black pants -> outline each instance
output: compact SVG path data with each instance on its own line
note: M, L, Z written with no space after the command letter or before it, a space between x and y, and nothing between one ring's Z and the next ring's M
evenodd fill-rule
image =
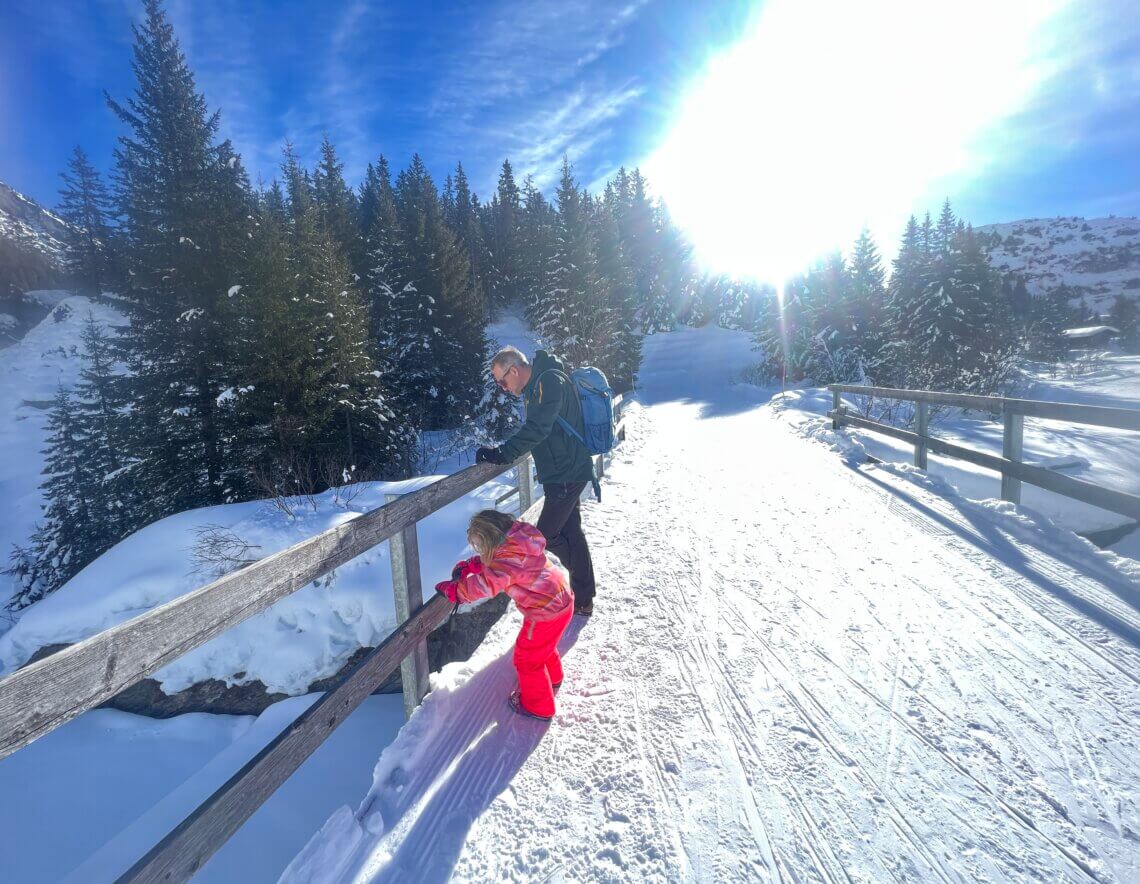
M588 483L544 484L544 503L536 526L547 540L547 549L557 557L569 571L576 604L580 605L592 601L595 594L595 578L589 548L581 527L580 506L580 495Z

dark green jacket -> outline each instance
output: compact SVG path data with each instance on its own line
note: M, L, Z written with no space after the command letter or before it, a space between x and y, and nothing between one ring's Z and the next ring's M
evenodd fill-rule
M500 447L509 463L530 451L534 459L539 483L545 484L558 483L589 482L594 479L592 460L584 445L565 431L555 420L560 416L583 436L584 427L580 404L568 378L568 369L560 358L538 349L533 360L531 378L521 392L525 403L525 422L515 434ZM561 373L549 369L558 369Z

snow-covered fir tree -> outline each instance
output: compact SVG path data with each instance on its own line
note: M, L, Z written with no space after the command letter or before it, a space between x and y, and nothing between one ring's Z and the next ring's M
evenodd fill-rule
M388 426L394 415L374 360L368 313L357 288L347 260L331 239L311 186L291 154L287 156L285 169L290 214L290 265L295 275L298 298L314 347L306 381L306 393L317 411L307 415L313 444L323 452L325 460L332 458L341 475L377 475L384 472L395 451Z
M130 332L122 337L132 374L131 399L134 407L130 442L138 484L147 488L147 516L151 519L197 506L225 502L230 471L241 471L226 449L229 434L216 400L229 385L230 330L234 322L227 293L238 273L247 241L251 203L245 172L229 145L216 143L218 114L210 114L158 0L146 0L144 21L135 27L136 93L124 104L111 100L109 104L128 129L116 151L115 183L128 271L124 294L131 319Z
M509 159L504 159L500 172L496 192L490 204L487 242L488 248L487 296L493 309L499 309L508 304L516 303L521 295L520 285L522 198Z
M469 262L472 286L475 293L472 303L483 303L485 290L483 282L489 271L490 256L486 244L480 219L480 209L477 197L470 189L468 180L461 162L457 167L454 182L454 204L449 224L460 246L466 251Z
M92 317L88 317L82 329L83 365L75 391L58 390L49 416L43 487L44 513L29 547L14 550L11 570L21 587L11 606L21 608L54 591L106 550L139 527L138 489L130 480L124 450L125 407L122 378L116 370L114 347Z
M68 224L67 248L65 258L66 268L78 291L85 294L97 294L114 285L114 264L111 218L113 209L110 196L100 176L81 147L76 146L68 164L68 170L60 175L64 181L57 212Z
M415 154L409 167L399 174L394 192L400 238L400 249L407 262L407 277L396 292L387 320L392 342L389 352L392 374L392 389L401 405L400 412L412 416L416 428L432 430L457 426L471 419L482 397L484 371L488 347L485 334L486 312L472 277L468 255L446 223L437 190L420 157Z
M355 195L343 179L343 166L327 134L322 140L321 159L312 176L313 194L324 227L329 237L347 260L353 273L362 278L365 266L364 257L364 246L359 219L359 206Z
M517 267L517 291L523 305L529 313L544 290L546 270L554 252L556 231L556 212L534 182L533 176L529 175L525 178L521 194L521 215L519 227L519 259Z
M612 387L619 392L632 390L641 358L641 340L636 321L637 302L633 274L622 244L618 222L618 206L616 193L612 185L607 185L604 194L595 209L594 216L595 239L597 244L598 272L606 289L610 336L606 352L600 356L596 364L605 371Z
M605 281L600 277L592 217L593 201L587 194L579 190L571 169L568 158L564 158L559 186L556 193L557 211L554 250L546 269L545 287L530 306L530 319L541 341L575 365L603 363L611 352L616 324L608 300Z

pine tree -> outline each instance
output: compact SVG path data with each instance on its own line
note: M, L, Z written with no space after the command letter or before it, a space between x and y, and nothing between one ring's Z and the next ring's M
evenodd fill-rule
M612 344L615 324L598 271L596 246L592 228L592 200L577 187L568 159L564 157L560 182L557 192L557 222L554 252L547 266L545 290L532 309L532 324L541 340L575 365L603 361Z
M404 413L414 416L416 427L431 430L453 427L471 418L482 398L483 378L488 345L485 336L486 312L471 272L467 253L445 222L437 189L417 153L396 181L395 200L401 236L401 249L407 260L407 280L395 295L395 303L389 317L395 339L391 354L393 378Z
M116 194L123 226L129 283L125 291L132 322L124 342L133 374L131 451L139 462L138 478L146 490L148 518L226 500L228 471L236 469L226 450L227 430L222 424L216 399L228 385L229 332L234 322L226 296L239 271L241 250L246 247L250 201L246 176L229 144L214 144L219 116L210 114L158 0L145 0L145 22L134 27L136 90L125 106L108 98L111 108L129 129L116 151Z
M947 254L951 249L957 235L964 230L964 224L955 218L949 198L944 201L937 224L929 235L931 252ZM963 225L961 231L959 229L959 225Z
M234 354L236 376L241 379L238 387L223 394L224 407L231 411L237 434L236 454L249 471L248 481L249 493L272 493L280 465L310 456L319 434L316 428L332 418L315 385L315 339L310 329L311 312L301 300L288 239L289 220L283 192L276 180L260 202L242 283L233 295L239 316Z
M1140 351L1140 325L1138 325L1138 313L1136 301L1123 295L1117 295L1110 312L1110 320L1112 324L1119 332L1119 343L1124 353L1135 353Z
M363 230L367 263L364 285L371 318L372 336L383 353L392 344L385 321L390 310L395 292L400 291L409 279L408 257L401 251L401 234L388 162L381 155L376 166L369 165L362 202L367 208Z
M850 266L849 316L852 328L851 333L860 351L860 358L866 371L876 373L880 351L885 343L886 296L885 275L877 248L868 230L864 228L854 246Z
M595 213L595 238L597 245L598 271L607 293L607 305L610 316L611 339L606 353L595 363L605 371L612 387L620 393L633 389L641 357L641 340L636 328L636 291L631 270L622 245L617 218L617 196L612 186L607 185L603 198Z
M386 424L392 420L392 410L372 356L368 314L356 288L348 262L333 242L311 188L292 155L287 153L285 169L291 217L290 253L298 288L297 296L306 314L315 347L306 382L306 391L320 410L308 417L314 435L313 442L342 471L355 469L372 476L384 472L396 451Z
M68 165L69 171L61 174L65 186L61 189L58 213L69 225L65 263L69 274L74 278L78 292L96 295L114 284L114 266L112 236L110 221L112 210L110 197L97 170L93 167L82 149L76 146Z
M518 300L520 296L520 251L522 200L509 160L505 159L502 164L496 192L491 202L489 248L487 282L487 295L492 307L499 309Z
M365 270L364 248L359 221L359 208L354 194L343 179L343 164L339 161L334 147L326 134L323 139L321 149L321 160L312 176L314 198L319 210L322 223L330 238L348 262L351 269L359 278L363 278Z
M534 183L533 177L528 175L523 184L521 219L519 227L519 241L516 289L529 317L533 318L533 313L544 291L546 268L554 253L556 215L554 210Z
M483 282L488 273L489 256L480 221L478 201L475 195L471 192L466 174L460 162L456 169L453 220L450 227L459 243L466 251L470 266L471 282L474 293L473 302L482 302Z
M659 274L659 252L655 212L647 193L644 179L639 170L635 169L628 181L629 203L624 215L625 225L623 236L637 288L642 326L647 333L670 330L673 326L675 315Z
M83 366L75 392L59 388L49 418L43 482L44 518L37 528L30 548L15 550L10 571L21 586L9 607L21 608L56 590L107 549L141 526L134 518L139 511L127 464L122 453L124 411L120 378L116 373L112 345L90 315L82 328Z
M913 214L908 220L893 267L887 290L886 317L887 339L879 352L876 366L878 383L905 387L911 382L906 369L915 354L910 344L918 334L916 308L920 299L923 286L922 278L930 259L923 243L923 232Z

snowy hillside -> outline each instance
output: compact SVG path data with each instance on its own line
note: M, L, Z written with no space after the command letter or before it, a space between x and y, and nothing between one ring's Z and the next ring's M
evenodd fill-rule
M1064 285L1074 289L1073 304L1078 304L1082 295L1095 313L1107 312L1118 294L1140 299L1140 218L1110 218L1090 219L1064 218L1035 219L978 227L979 232L992 233L1001 238L990 250L991 265L996 269L1015 272L1023 276L1031 294L1040 294Z
M48 288L62 283L62 263L66 225L63 220L0 181L0 349L18 340L44 316L51 305L46 305L29 290Z
M58 264L62 259L65 247L67 224L55 214L45 209L33 200L0 181L0 239L5 239L27 250L39 252Z
M58 389L74 387L83 366L80 345L80 331L89 314L104 328L124 323L122 314L108 305L63 291L34 291L27 294L51 312L19 341L0 352L0 476L0 499L4 500L5 514L0 523L0 561L6 562L13 544L26 544L34 525L41 517L42 497L40 489L48 409ZM8 576L0 574L0 609L12 595L12 587ZM0 633L5 622L0 618Z
M249 556L259 559L383 504L387 493L405 493L439 477L431 475L408 481L366 483L306 499L293 499L291 515L268 501L252 501L179 513L143 528L99 557L58 591L20 614L19 624L0 636L0 674L24 664L41 646L78 641L202 585L218 576L213 566L201 562L196 553L203 531L225 532L226 537L250 544ZM232 685L260 681L270 690L294 695L304 692L313 681L333 674L356 649L377 644L395 625L386 545L338 569L332 577L299 592L185 657L155 676L169 693L212 677ZM89 311L104 326L124 321L114 309L81 297L61 297L53 313L16 345L0 353L0 373L7 379L0 396L0 495L10 503L0 536L4 555L15 544L26 543L42 510L41 478L47 409L58 387L73 387L80 369L79 331ZM460 528L475 510L488 506L507 489L496 483L467 496L421 524L420 545L426 583L441 579L464 546ZM532 332L516 313L507 313L487 329L491 340L533 350ZM437 468L445 472L471 465L470 451L442 461ZM5 601L15 590L5 575L0 585ZM9 625L0 619L0 634Z

